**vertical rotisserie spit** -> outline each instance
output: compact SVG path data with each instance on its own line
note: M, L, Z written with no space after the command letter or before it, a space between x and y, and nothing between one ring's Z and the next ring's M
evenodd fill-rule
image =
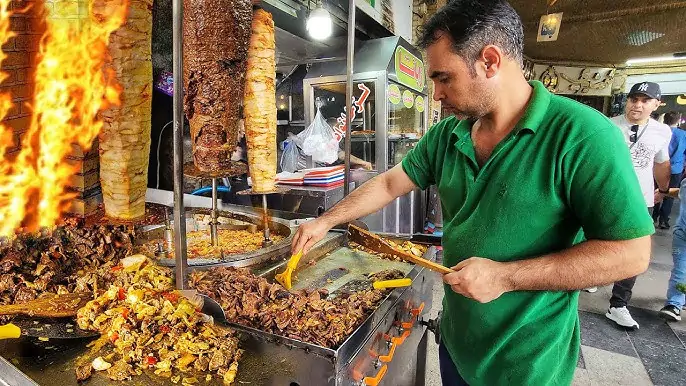
M145 213L145 202L151 133L152 63L151 58L152 0L130 0L127 23L110 36L109 48L111 63L121 87L121 105L103 112L104 125L100 137L100 176L106 215L113 218L128 220L144 217Z
M275 40L274 23L271 14L261 9L257 9L253 15L252 32L248 54L248 66L245 84L244 111L249 171L252 179L253 191L257 193L274 191L275 187L275 180L277 168L276 122L277 116L275 88Z
M184 52L183 64L184 68L185 112L190 124L194 164L202 172L216 173L230 168L230 157L238 142L240 111L243 95L252 12L252 4L250 0L184 0L183 48Z

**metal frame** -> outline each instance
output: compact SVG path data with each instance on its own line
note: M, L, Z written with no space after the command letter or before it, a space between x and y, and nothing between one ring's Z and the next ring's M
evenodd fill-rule
M376 116L375 121L375 173L383 173L389 169L389 152L388 129L389 111L386 97L389 85L396 82L390 79L387 71L370 71L352 75L352 83L367 82L374 83L375 87L374 93L376 102L375 107ZM407 233L403 224L408 223L401 218L400 208L407 204L414 206L419 204L419 212L424 214L426 206L426 196L419 190L415 190L407 195L396 199L381 211L381 219L377 221L383 232L399 234ZM316 112L314 105L314 87L318 85L347 82L347 75L336 75L305 79L303 83L305 125L309 126L314 119ZM428 129L429 118L428 95L412 90L416 94L425 96L425 110L423 114L424 134ZM413 227L416 220L413 210L408 221ZM371 221L375 214L371 214L367 219ZM394 214L387 215L392 208ZM373 229L375 224L371 223L369 224ZM345 98L352 99L347 94ZM346 133L346 139L350 134ZM362 183L366 181L356 181ZM350 150L346 149L346 153Z
M346 124L345 149L344 164L345 162L344 181L344 197L348 195L350 191L350 187L351 177L350 173L351 139L351 125L352 121L350 112L352 111L353 76L355 48L355 32L356 0L349 0L348 21L347 54L347 68L346 91Z

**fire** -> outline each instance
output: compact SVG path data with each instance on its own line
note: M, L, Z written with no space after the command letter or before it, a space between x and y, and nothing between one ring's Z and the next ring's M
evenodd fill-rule
M20 227L30 231L54 226L68 206L73 194L67 191L66 186L79 165L67 161L66 157L73 153L72 144L79 144L84 150L88 150L103 126L103 122L98 116L99 112L119 103L119 89L113 71L107 67L108 59L108 43L110 34L123 25L127 15L127 0L88 0L88 15L77 24L64 20L46 19L46 31L40 42L35 77L35 89L31 104L32 116L30 126L22 141L20 152L14 160L9 160L4 153L11 143L12 130L0 124L0 132L2 157L0 168L0 236L13 234ZM0 0L0 42L4 42L13 36L9 27L9 0ZM11 104L10 95L0 95L0 118L4 117Z

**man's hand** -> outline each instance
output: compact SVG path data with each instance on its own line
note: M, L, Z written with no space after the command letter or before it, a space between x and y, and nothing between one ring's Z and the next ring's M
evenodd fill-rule
M321 218L316 219L300 225L292 241L292 254L296 254L297 252L302 250L303 254L307 254L314 244L323 239L332 226L327 223L325 219Z
M358 165L359 167L360 168L369 171L373 170L372 164L369 162L365 162L367 161L363 162Z
M487 303L498 298L503 294L512 290L512 287L509 281L505 263L498 262L480 257L473 257L461 262L452 268L456 272L447 274L443 276L443 281L447 284L451 286L452 290L466 297L471 298L481 303Z
M654 201L656 204L662 202L665 195L665 194L659 192L659 189L655 189L654 196Z

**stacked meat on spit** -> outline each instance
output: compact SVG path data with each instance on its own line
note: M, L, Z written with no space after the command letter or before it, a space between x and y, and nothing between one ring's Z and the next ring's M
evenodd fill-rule
M200 170L204 172L217 173L229 169L231 154L238 143L238 136L240 116L240 107L242 103L252 16L252 5L250 0L184 0L184 23L183 27L184 59L185 112L190 124L194 164Z
M261 9L252 10L252 2L248 0L185 0L184 5L185 10L184 31L184 63L185 111L190 124L194 164L200 171L212 174L230 174L233 170L230 158L238 143L241 119L244 118L245 131L248 154L248 164L255 192L271 192L275 189L276 160L275 29L271 14ZM221 12L208 12L207 9L221 9Z
M111 65L121 86L121 104L102 113L104 124L99 137L100 151L100 177L106 215L114 219L129 220L142 218L145 214L145 202L148 179L147 174L151 141L152 91L152 61L151 57L152 21L152 0L130 0L128 8L127 22L110 37L109 51L111 58Z

